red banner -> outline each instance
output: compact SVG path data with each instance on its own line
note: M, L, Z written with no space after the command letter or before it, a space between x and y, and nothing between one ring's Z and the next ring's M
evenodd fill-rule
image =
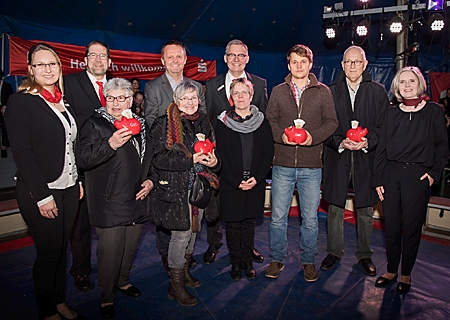
M43 42L47 43L54 47L57 52L62 63L63 74L70 74L84 70L86 65L84 61L85 55L85 47L81 46L34 40L30 41L15 37L10 37L10 60L9 73L12 75L23 76L27 76L27 53L30 47L38 43ZM107 75L112 78L119 77L129 79L136 77L142 80L151 80L163 74L165 69L161 62L161 54L156 54L118 50L110 50L110 54L112 62ZM199 81L206 81L216 76L216 60L210 61L188 55L186 64L184 68L184 76Z
M450 87L450 73L435 72L431 72L429 76L430 76L430 83L432 98L433 101L438 102L441 97L445 97L447 89L449 89Z

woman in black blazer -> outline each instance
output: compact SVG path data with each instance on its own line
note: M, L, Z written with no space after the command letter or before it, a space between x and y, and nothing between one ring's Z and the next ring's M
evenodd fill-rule
M241 269L244 269L247 278L255 278L256 274L252 262L252 251L254 247L255 219L263 214L266 176L270 169L273 157L274 147L271 128L268 122L256 106L250 104L254 93L253 86L251 82L243 78L238 78L230 85L230 94L234 103L234 108L223 112L219 115L216 127L217 147L217 152L224 159L220 175L220 187L219 191L220 203L220 216L226 223L226 235L230 256L230 260L232 267L230 275L233 280L239 280L241 276Z
M60 59L54 49L48 45L42 43L31 47L28 53L28 80L21 85L18 92L10 97L5 115L5 121L8 131L12 153L17 166L17 177L16 193L21 214L26 223L35 243L37 254L33 269L33 278L38 311L41 318L50 319L85 319L65 305L66 250L71 230L74 223L79 200L84 192L79 184L75 158L74 145L77 134L77 126L70 107L62 98L62 72Z

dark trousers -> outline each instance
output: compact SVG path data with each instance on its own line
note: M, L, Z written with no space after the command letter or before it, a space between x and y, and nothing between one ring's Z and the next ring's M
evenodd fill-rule
M252 251L254 247L255 223L255 218L251 218L238 222L225 222L227 244L230 254L230 261L232 265L244 263L248 263L252 262Z
M132 260L143 226L143 223L129 226L120 226L108 228L96 228L96 232L98 236L97 250L98 272L98 280L101 294L100 299L100 303L113 303L116 295L116 287L125 287L129 282L129 272Z
M58 210L58 216L54 219L50 219L42 217L36 204L32 202L30 195L30 191L24 182L17 181L16 191L17 195L17 199L22 216L34 241L37 253L33 268L33 278L35 295L38 311L41 317L47 317L57 314L56 304L65 303L66 276L66 270L67 256L66 251L71 231L75 220L79 198L79 187L78 182L75 186L62 190L52 190L52 194L56 203Z
M161 256L168 256L169 244L171 237L171 231L162 227L158 226L156 226L156 246Z
M408 276L411 274L418 252L421 236L422 227L426 217L427 207L430 198L431 192L428 179L420 180L420 178L426 171L427 169L417 164L405 164L389 161L386 163L385 177L383 209L385 220L385 226L386 248L388 264L387 269L388 273L397 273L401 258L402 263L401 268L401 275Z
M70 240L72 255L72 265L70 269L70 274L74 277L85 275L89 275L92 269L91 264L91 240L92 228L90 224L87 205L86 196L80 202L79 209L77 213L77 216Z
M222 220L218 214L217 215L217 219L216 219L212 221L207 221L207 242L209 245L218 249L223 245L222 240ZM216 193L212 196L211 201L215 201L215 207L217 211L220 206L220 199L218 191L217 193ZM205 217L206 215L207 217L209 208L205 208Z

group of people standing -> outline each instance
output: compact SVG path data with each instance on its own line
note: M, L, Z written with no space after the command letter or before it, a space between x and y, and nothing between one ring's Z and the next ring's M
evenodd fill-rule
M62 77L61 60L52 47L43 43L33 46L28 53L28 79L9 100L5 116L12 153L17 165L17 197L21 213L35 242L37 256L32 272L39 315L46 319L85 319L65 304L66 249L70 240L73 258L72 274L76 288L83 292L91 289L90 238L92 226L97 234L98 279L100 290L100 313L103 318L113 318L116 290L130 297L138 297L142 292L129 282L129 271L143 224L148 219L157 226L156 245L169 276L168 298L184 306L193 306L199 302L185 287L198 288L202 283L189 272L197 265L192 255L203 215L207 221L208 248L203 257L204 264L213 263L222 244L222 224L224 220L231 267L230 277L234 280L257 277L252 261L262 262L264 258L255 247L255 220L263 214L266 177L272 166L272 212L270 226L270 262L264 276L276 280L284 268L287 251L287 216L295 187L298 191L302 223L300 233L301 257L305 281L313 282L319 278L316 266L318 227L317 212L322 181L323 198L329 202L327 255L320 266L323 270L331 270L344 255L343 216L349 185L355 190L358 224L358 241L356 256L364 272L371 276L377 275L370 246L373 218L372 206L382 200L386 225L387 272L376 280L375 286L383 287L396 279L401 258L402 264L397 292L408 293L432 184L438 180L448 157L446 126L442 108L425 99L426 84L418 68L406 67L396 74L391 89L395 100L391 105L383 87L371 79L363 49L354 45L345 51L342 63L343 71L328 88L311 73L314 53L305 45L295 45L286 56L290 73L267 99L267 81L244 71L249 60L248 47L241 40L233 40L226 46L224 59L229 71L206 82L206 100L201 84L182 76L187 57L184 45L176 40L166 43L160 52L165 74L145 84L145 116L131 115L141 128L134 135L129 128L115 129L114 124L133 103L133 93L140 92L128 80L118 78L107 80L106 75L111 59L108 46L99 40L86 45L86 71ZM189 199L198 175L214 190L208 204L201 209ZM302 143L291 142L283 129L302 121L307 139ZM369 132L357 143L345 137L353 119ZM207 153L194 151L194 144L202 139L199 134L216 144L216 149Z

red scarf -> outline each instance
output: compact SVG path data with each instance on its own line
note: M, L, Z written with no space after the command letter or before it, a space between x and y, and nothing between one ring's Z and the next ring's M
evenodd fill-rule
M58 87L56 85L54 88L54 97L48 90L44 89L41 93L42 97L47 101L51 103L58 103L61 101L62 95Z
M402 99L402 103L406 106L413 106L417 107L422 101L428 101L429 99L429 97L427 95L423 94L418 98L408 99Z

